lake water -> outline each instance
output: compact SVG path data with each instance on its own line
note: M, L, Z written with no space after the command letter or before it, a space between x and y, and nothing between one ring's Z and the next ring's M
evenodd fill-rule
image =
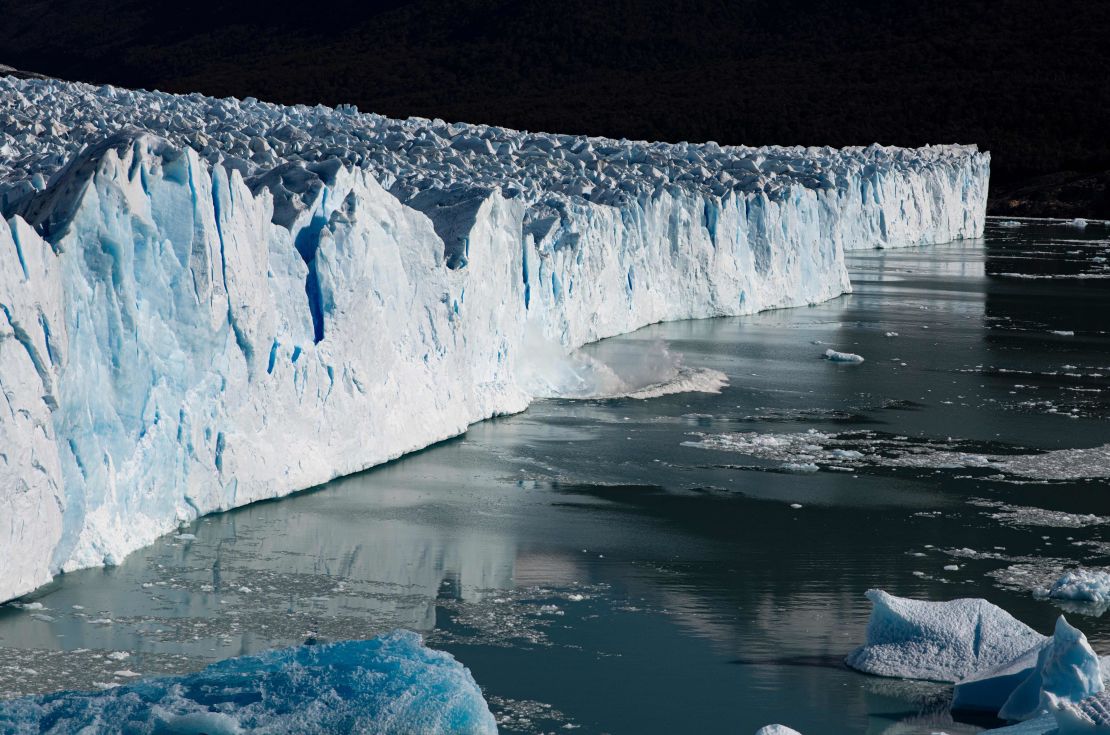
M682 393L646 400L543 400L517 415L477 424L464 436L370 471L288 498L208 517L111 567L65 575L33 597L43 609L0 607L0 696L99 686L143 675L193 671L213 660L306 641L372 637L397 627L412 628L471 668L505 732L655 733L751 731L779 721L807 733L973 733L990 722L953 723L947 715L945 687L868 677L846 669L841 660L864 639L870 587L921 598L986 597L1044 633L1062 609L1031 592L1075 564L1110 565L1110 463L1099 454L1051 455L1042 451L1110 444L1110 227L990 222L985 240L849 256L855 293L818 306L743 317L656 325L588 348L619 372L660 357L664 345L688 366L723 371L731 382L721 393ZM1067 613L1102 655L1110 653L1110 616L1084 607ZM863 355L863 364L838 364L820 358L827 348Z

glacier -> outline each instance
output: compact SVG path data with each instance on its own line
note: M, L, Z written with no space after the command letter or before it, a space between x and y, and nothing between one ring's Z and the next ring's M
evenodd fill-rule
M850 290L843 254L853 248L912 246L982 235L991 159L973 146L817 148L652 143L527 132L417 118L397 120L344 108L292 106L0 76L0 495L0 601L25 594L64 571L119 562L127 553L202 515L308 488L462 433L471 422L524 409L537 394L522 376L537 374L536 364L596 340L665 320L726 316L819 302ZM695 381L719 390L721 375Z
M376 639L294 647L220 661L195 674L142 680L97 692L65 692L0 701L0 731L14 735L47 732L62 735L106 731L141 735L145 733L202 733L224 735L247 732L283 732L314 733L354 732L379 735L442 732L493 735L498 731L494 718L470 672L447 653L426 649L417 633L398 631Z

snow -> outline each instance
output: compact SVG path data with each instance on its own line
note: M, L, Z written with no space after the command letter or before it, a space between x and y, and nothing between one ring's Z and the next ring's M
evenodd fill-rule
M896 597L874 588L866 593L873 607L867 630L867 643L847 656L846 663L853 668L874 675L949 682L957 682L975 673L1009 662L1044 640L1042 636L998 607L982 599L961 599L945 602L922 601Z
M98 730L108 723L127 723L127 733L173 732L223 734L249 732L329 733L333 732L398 733L426 732L497 733L496 723L471 673L448 654L427 649L415 633L400 631L377 639L291 648L222 661L191 675L143 680L94 692L63 692L0 702L0 730L18 735L48 731L60 735Z
M860 363L864 362L864 358L857 354L837 351L832 349L827 349L824 354L825 358L832 362L851 363Z
M1050 588L1042 591L1044 597L1081 602L1104 603L1110 603L1110 572L1102 570L1079 569L1067 572L1054 582Z
M554 354L560 358L589 342L659 321L740 314L819 302L849 290L843 251L977 238L983 229L990 156L971 147L761 148L619 141L363 114L351 108L297 107L9 77L0 79L0 329L0 600L27 593L61 571L119 562L126 554L202 515L321 484L458 434L475 421L523 409L535 397L522 378ZM692 370L625 393L641 399L677 390L721 390L723 375Z

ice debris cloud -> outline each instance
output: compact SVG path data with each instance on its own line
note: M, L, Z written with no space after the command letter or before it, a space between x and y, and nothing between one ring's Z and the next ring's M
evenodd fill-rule
M826 300L848 290L845 249L919 244L982 234L990 157L970 147L765 148L649 143L534 133L421 119L395 120L346 108L296 107L39 80L0 80L0 345L0 600L26 593L61 571L111 563L199 515L310 487L461 433L473 421L523 409L534 396L524 380L552 351L563 357L584 344L659 321L741 314ZM721 389L722 375L685 375L692 389ZM528 349L536 337L551 350Z
M371 734L448 733L495 735L497 725L471 673L448 654L426 648L416 633L399 631L374 640L303 646L222 661L192 675L147 679L97 692L63 692L0 702L0 731L17 735L44 732L59 735L106 731L133 733L204 733L222 735L250 732L295 732L307 735L342 732Z

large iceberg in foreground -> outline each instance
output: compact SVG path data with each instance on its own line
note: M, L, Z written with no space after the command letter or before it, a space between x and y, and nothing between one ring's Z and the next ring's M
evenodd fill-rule
M448 654L425 648L416 633L400 631L374 640L297 647L218 662L192 675L144 680L100 692L65 692L0 702L0 731L17 735L44 733L59 735L100 732L119 732L134 735L162 733L225 735L248 732L297 733L361 733L372 734L449 733L495 735L497 726L470 672Z
M61 571L112 562L199 515L293 492L385 461L464 431L471 422L525 408L533 395L518 376L583 344L664 320L723 316L818 302L848 290L845 249L938 242L982 234L990 157L970 147L763 148L647 143L524 132L422 119L394 120L353 110L279 105L0 77L0 300L0 600L27 592Z
M881 590L872 589L865 593L873 604L865 645L852 652L846 660L850 667L875 675L957 683L975 673L1006 664L1046 640L1042 636L1000 608L982 599L960 599L947 602L922 601L896 597Z

